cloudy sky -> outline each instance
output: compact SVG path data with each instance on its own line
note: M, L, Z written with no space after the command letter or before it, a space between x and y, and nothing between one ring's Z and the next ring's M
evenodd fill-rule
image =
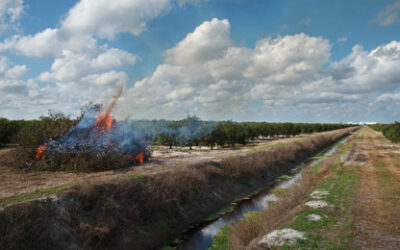
M194 113L204 119L250 121L334 122L363 121L393 122L400 119L400 0L339 0L335 1L307 0L65 0L0 0L0 116L15 119L31 119L47 113L48 109L73 115L79 114L81 106L90 102L107 103L122 85L125 90L117 108L117 117L178 119Z

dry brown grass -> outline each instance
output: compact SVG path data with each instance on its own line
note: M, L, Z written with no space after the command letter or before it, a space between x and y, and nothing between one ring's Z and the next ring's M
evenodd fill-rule
M241 156L233 157L222 160L221 165L225 173L235 179L254 176L260 174L260 172L264 172L268 175L290 168L296 165L310 157L320 152L320 151L348 133L348 131L338 131L325 135L321 135L305 140L299 142L295 142L284 146L266 151L255 152L247 155L246 157Z
M54 211L51 207L44 205L39 202L32 202L34 203L19 204L5 209L4 213L0 213L0 249L52 249L57 247L57 244L51 239L52 235L49 226L49 219L54 215Z
M231 228L229 237L230 245L235 249L245 249L250 243L254 239L274 229L287 219L284 215L289 213L294 208L302 203L309 193L323 177L327 175L329 170L332 165L330 164L324 164L316 174L306 173L298 184L292 187L289 196L274 203L270 207L266 212L253 215L245 218Z
M79 187L67 194L72 199L76 199L79 209L71 208L70 212L73 216L73 227L79 231L81 244L85 248L95 248L121 245L129 247L136 246L145 246L145 248L153 248L160 244L162 240L171 228L162 224L180 225L192 220L186 217L188 210L184 208L189 204L197 204L197 199L204 200L208 196L209 188L204 174L199 170L193 167L185 169L133 179L129 178L122 178L112 183L104 183L97 185L87 185ZM149 234L146 238L141 230L152 224L153 234L161 236L149 241ZM132 230L138 232L129 237L129 242L115 242L119 235L124 234Z

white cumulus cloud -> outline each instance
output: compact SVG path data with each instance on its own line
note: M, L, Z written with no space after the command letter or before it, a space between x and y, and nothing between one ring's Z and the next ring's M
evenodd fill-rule
M107 0L81 0L71 9L62 24L63 29L74 34L93 34L99 37L111 39L117 34L123 32L127 32L136 35L140 34L146 27L146 21L154 18L167 11L171 6L171 0L148 0L144 1L140 0L115 0L111 1Z
M328 40L321 37L314 37L302 33L293 35L263 38L258 41L254 48L238 46L234 44L230 38L230 21L215 19L202 23L173 47L165 52L165 63L158 66L152 75L136 82L123 99L122 112L138 118L180 118L189 113L194 113L209 119L265 119L277 117L303 121L308 117L316 119L323 113L332 114L332 120L361 115L366 106L374 100L377 94L396 90L400 83L400 42L394 41L380 46L368 52L359 45L355 45L351 53L340 61L330 62L331 45ZM345 108L351 104L351 109Z

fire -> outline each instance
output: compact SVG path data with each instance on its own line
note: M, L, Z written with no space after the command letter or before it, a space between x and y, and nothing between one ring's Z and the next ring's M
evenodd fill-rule
M114 96L110 105L104 110L98 104L97 111L92 107L89 111L91 116L84 116L83 121L84 127L74 130L74 128L54 141L47 141L46 144L39 147L35 150L35 158L38 159L45 153L58 152L69 152L71 151L76 153L97 151L103 155L123 153L128 156L132 163L138 164L138 163L142 164L147 156L146 148L140 141L136 142L134 137L128 143L135 145L136 150L126 151L126 147L120 147L118 142L120 137L120 131L116 130L117 124L116 120L113 117L113 112L116 106L118 98L122 95L122 87L118 94ZM93 118L94 111L96 113Z
M111 110L110 112L106 112L106 113L96 118L96 122L94 126L94 128L95 128L101 132L103 134L109 133L116 125L115 121L112 117L111 114ZM98 114L100 113L98 109Z
M136 156L136 160L139 161L140 164L142 164L144 160L144 156L142 151L141 153Z
M114 127L115 129L116 124L115 120L112 117L112 112L115 107L117 103L118 98L120 97L123 91L123 89L121 86L119 93L115 96L113 96L113 100L111 104L104 113L105 114L100 115L100 109L98 109L97 113L96 122L94 126L97 129L103 134L109 133Z
M131 159L136 161L137 164L137 162L141 164L144 162L144 153L142 152L136 155L136 151L135 151L129 156L130 158Z
M35 158L37 159L41 157L41 156L48 147L49 146L43 145L37 148Z

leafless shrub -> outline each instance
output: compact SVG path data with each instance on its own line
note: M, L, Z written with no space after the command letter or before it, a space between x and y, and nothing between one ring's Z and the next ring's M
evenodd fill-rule
M32 203L25 203L6 208L3 212L0 212L0 249L51 249L57 247L51 238L51 233L48 227L48 218L52 216L54 212L51 208L38 202Z

